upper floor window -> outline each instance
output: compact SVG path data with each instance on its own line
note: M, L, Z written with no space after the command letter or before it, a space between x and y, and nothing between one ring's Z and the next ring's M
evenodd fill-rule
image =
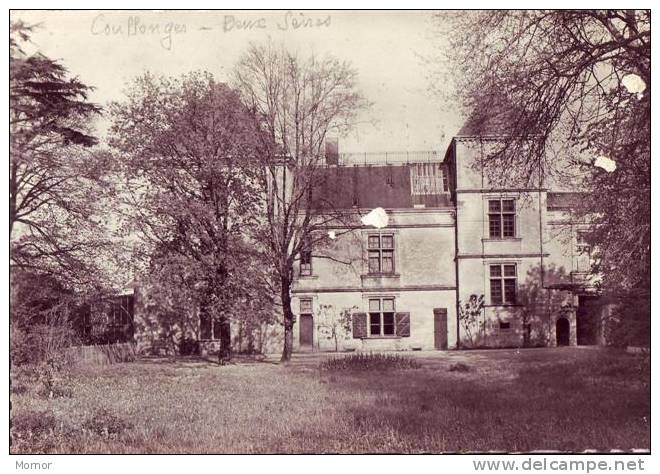
M312 249L311 244L305 243L300 253L300 276L312 276Z
M368 235L368 265L369 273L394 273L394 235Z
M515 264L494 264L490 266L490 298L492 304L515 304L517 300L517 273Z
M395 335L395 319L394 298L374 298L369 300L369 336L382 336Z
M515 201L512 199L490 199L488 202L489 238L508 238L515 237Z

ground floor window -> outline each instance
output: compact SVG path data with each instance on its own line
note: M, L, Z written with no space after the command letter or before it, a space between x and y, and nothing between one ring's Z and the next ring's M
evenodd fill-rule
M220 319L211 317L211 316L204 312L200 312L200 340L220 340L222 337L222 327L223 323Z
M369 300L369 336L381 336L396 335L394 298L373 298Z
M517 275L516 264L494 264L490 266L490 296L491 304L515 304L517 299Z

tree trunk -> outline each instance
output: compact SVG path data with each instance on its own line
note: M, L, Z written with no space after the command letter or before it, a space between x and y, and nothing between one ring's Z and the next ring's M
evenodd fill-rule
M291 302L290 291L291 281L286 278L281 278L281 296L283 312L284 338L283 353L282 351L281 361L284 362L290 361L293 347L293 324L294 316L291 307Z

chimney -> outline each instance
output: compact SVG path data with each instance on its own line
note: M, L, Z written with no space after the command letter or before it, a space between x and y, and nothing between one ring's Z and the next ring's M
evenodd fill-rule
M338 138L333 137L331 138L326 138L325 143L325 155L326 165L339 165Z

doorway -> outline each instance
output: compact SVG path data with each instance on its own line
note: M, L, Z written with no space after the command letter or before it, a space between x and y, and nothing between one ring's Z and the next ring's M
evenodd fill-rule
M557 320L556 325L556 340L557 346L566 346L570 345L570 324L567 318L562 317Z
M593 345L598 344L599 326L599 319L601 308L598 297L587 295L580 295L578 298L578 305L576 313L576 336L578 345Z
M300 328L299 339L300 347L303 348L311 349L313 344L313 316L308 314L300 315Z
M447 333L447 308L433 308L434 318L434 346L436 350L447 350L448 346Z

